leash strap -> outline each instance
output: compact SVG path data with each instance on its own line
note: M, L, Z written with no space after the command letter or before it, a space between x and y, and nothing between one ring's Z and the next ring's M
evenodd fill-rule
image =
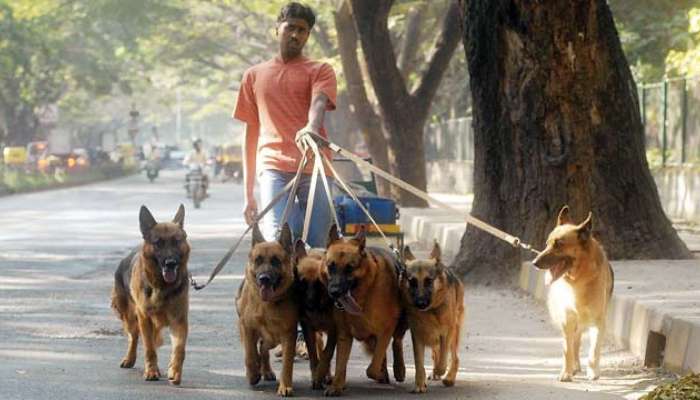
M308 146L310 147L314 154L315 163L315 167L318 167L320 177L324 186L326 197L331 214L335 222L336 228L340 231L340 225L333 201L332 195L324 164L327 162L327 158L323 156L315 142L309 138L304 137ZM342 237L342 232L339 232Z
M308 162L307 152L302 150L302 159L298 167L297 171L295 175L295 182L289 194L287 202L284 209L282 217L279 224L277 235L279 232L287 221L291 210L294 204L294 200L297 193L303 171Z
M250 232L255 225L259 222L266 213L270 211L273 207L298 180L296 177L287 183L287 184L258 215L253 223L249 225L249 226L219 262L211 273L207 282L202 285L197 284L190 272L190 280L193 288L198 291L205 288L223 268L227 263L235 252L248 232Z
M318 166L319 160L316 158L314 158L314 166L309 190L308 194L303 227L302 234L302 241L306 244L308 235L310 222L314 203L316 190L316 186L318 181L319 170Z
M367 162L353 153L337 145L318 135L311 133L306 133L318 144L329 148L334 152L347 158L360 165L364 165L373 172L390 182L411 193L425 200L438 206L452 211L458 213L462 212L432 197L425 192L395 177L383 170ZM514 247L519 247L537 254L540 253L528 244L524 243L517 237L509 234L478 219L467 213L463 213L467 222L484 231L510 244Z

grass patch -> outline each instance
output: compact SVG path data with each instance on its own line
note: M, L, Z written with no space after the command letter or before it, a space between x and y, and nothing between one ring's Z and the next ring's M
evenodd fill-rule
M90 168L89 170L74 174L59 173L55 174L45 174L38 172L29 173L21 170L0 169L0 195L27 192L71 186L87 183L106 180L128 175L136 171L134 168L124 168L115 164Z

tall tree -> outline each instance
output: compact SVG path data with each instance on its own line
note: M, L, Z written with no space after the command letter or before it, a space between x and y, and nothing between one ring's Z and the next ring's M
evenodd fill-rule
M416 187L425 190L427 186L423 137L423 128L429 114L430 106L439 86L442 77L459 42L460 32L460 14L456 2L451 2L426 67L414 89L410 92L398 66L387 22L394 0L350 0L351 8L373 89L378 101L383 126L388 137L389 159L392 173ZM426 206L425 201L407 192L397 189L394 194L404 206Z
M610 10L605 0L514 2L507 0L469 0L465 8L467 29L464 39L472 91L475 140L475 193L472 214L541 248L561 206L568 203L576 220L583 220L590 210L593 214L594 235L601 240L612 259L685 258L690 254L662 210L657 191L645 158L644 139L634 81L622 50ZM470 226L466 231L455 263L460 272L492 278L512 277L520 260L519 251Z

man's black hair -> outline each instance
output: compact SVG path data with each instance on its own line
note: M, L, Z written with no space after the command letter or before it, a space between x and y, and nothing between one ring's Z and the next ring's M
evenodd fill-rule
M303 19L308 23L310 30L314 25L316 20L316 16L313 10L308 6L301 4L297 2L290 2L281 9L277 19L277 23L281 23L291 18L298 18Z

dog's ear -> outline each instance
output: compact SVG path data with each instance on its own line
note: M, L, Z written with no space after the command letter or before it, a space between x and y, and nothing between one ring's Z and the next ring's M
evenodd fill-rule
M364 251L365 246L366 242L366 229L364 225L360 225L358 230L353 238L353 240L357 242L359 246L360 252Z
M338 228L336 224L333 224L330 229L329 232L328 241L327 245L329 246L334 242L340 240L340 238Z
M257 223L255 223L253 227L252 236L252 245L254 246L260 243L266 242L265 241L265 239L261 232Z
M285 223L280 233L280 236L278 240L279 244L286 250L289 255L293 252L293 240L291 231L288 223Z
M437 241L435 239L433 248L430 254L429 258L432 259L436 260L438 264L440 263L441 259L441 249Z
M306 246L303 240L302 239L298 239L295 243L294 250L294 254L297 260L299 260L307 256Z
M411 251L410 247L408 246L404 246L403 251L403 255L404 261L411 261L415 260L415 257Z
M570 224L574 223L572 222L570 215L570 210L568 206L569 205L564 205L559 212L557 221L557 225Z
M173 219L173 223L175 223L179 225L182 230L184 227L185 208L184 207L181 203Z
M140 211L139 218L140 228L143 238L147 239L151 230L157 223L151 213L144 204L142 205Z
M589 240L591 236L592 232L592 214L590 211L589 214L585 221L580 224L577 228L578 236L579 240L584 242Z

